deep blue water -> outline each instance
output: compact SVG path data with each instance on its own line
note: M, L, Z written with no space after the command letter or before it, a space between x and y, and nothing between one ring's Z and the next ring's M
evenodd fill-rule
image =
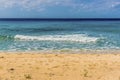
M36 50L52 50L69 49L91 49L120 49L120 21L2 21L1 19L0 24L0 50L3 51L15 51Z

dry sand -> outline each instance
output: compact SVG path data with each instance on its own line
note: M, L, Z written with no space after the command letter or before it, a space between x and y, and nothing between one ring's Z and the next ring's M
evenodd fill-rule
M102 52L105 54L99 54L99 52L94 52L98 54L95 54L91 52L84 52L85 54L71 54L73 53L68 54L65 52L64 52L61 54L57 54L53 52L53 54L48 53L30 52L9 52L11 53L5 52L1 52L0 55L0 80L120 80L120 51L118 51L111 54L109 54L105 52ZM89 53L91 53L92 54L87 54ZM81 53L83 53L82 52L78 52Z

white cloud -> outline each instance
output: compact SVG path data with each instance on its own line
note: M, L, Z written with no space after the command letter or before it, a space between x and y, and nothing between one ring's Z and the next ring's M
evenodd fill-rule
M83 3L83 5L79 4L77 7L79 8L79 10L83 9L87 11L101 11L99 10L106 11L111 10L116 8L116 7L120 8L120 1L118 0L95 0L97 1L94 0L92 1L87 3Z
M113 8L117 6L120 6L120 2L112 2L111 7Z
M48 6L62 5L69 3L71 1L69 0L0 0L0 8L10 8L16 6L21 7L19 8L32 9L40 9L44 8Z
M91 0L91 2L87 2L86 0L86 2L83 0L79 0L78 2L74 2L78 0L0 0L0 8L11 8L17 6L17 7L29 10L33 9L41 11L45 9L47 8L45 7L58 6L63 6L70 7L71 10L71 8L81 10L83 9L86 10L100 10L115 8L115 7L120 5L120 1L118 0Z

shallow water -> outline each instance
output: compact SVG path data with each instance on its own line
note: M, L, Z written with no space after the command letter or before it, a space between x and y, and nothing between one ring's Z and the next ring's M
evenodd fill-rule
M51 22L47 21L0 21L0 50L3 51L31 51L44 50L55 50L68 49L72 49L76 50L81 49L91 49L95 50L96 49L100 50L109 49L120 49L120 21L49 21Z

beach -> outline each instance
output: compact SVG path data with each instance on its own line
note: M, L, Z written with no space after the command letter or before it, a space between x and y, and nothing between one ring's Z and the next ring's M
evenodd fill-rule
M8 21L6 20L0 21L0 80L120 80L120 26L120 22L118 21L91 21L93 20L87 21L82 20L84 21L79 20L75 21L74 20L70 21L60 21L48 20L46 19L45 21L33 19L33 20L18 19L14 20L15 19L11 19Z
M120 51L118 50L114 51L86 51L72 52L62 51L61 53L59 52L54 51L52 52L0 52L0 80L120 80Z

